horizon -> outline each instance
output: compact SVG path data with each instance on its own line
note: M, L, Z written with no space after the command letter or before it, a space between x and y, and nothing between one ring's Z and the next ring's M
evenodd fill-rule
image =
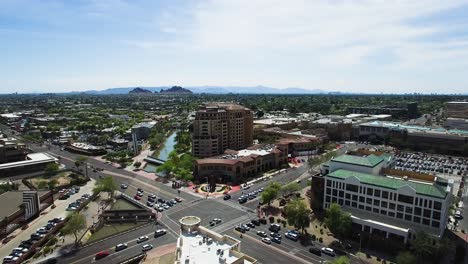
M468 94L468 20L465 15L468 11L468 1L460 0L412 2L408 1L395 2L379 1L327 3L300 1L234 1L195 1L179 0L171 2L147 1L136 2L112 0L108 1L0 2L0 38L0 54L5 62L0 67L0 94L63 93L107 89L113 87L163 87L155 84L174 83L183 87L213 86L218 87L255 87L259 85L281 89L296 88L311 90L321 90L325 93L375 94Z

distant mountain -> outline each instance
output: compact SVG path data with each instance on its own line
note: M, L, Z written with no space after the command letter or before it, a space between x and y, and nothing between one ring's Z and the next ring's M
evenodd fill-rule
M160 91L161 94L192 94L193 92L187 89L183 88L179 86L174 86L169 89L166 90L162 89Z
M231 93L236 94L324 94L329 92L318 89L311 90L302 88L286 88L282 89L263 86L242 87L236 86L194 86L192 87L186 87L181 89L191 91L192 93L199 94L203 93L210 94L227 94ZM136 87L123 87L121 88L110 88L103 90L93 90L81 92L71 92L74 93L81 93L101 95L118 94L127 94ZM154 93L158 93L164 90L165 92L173 88L168 86L162 86L158 87L137 87Z
M145 94L152 93L152 92L146 89L140 88L141 87L137 87L127 93L132 94Z

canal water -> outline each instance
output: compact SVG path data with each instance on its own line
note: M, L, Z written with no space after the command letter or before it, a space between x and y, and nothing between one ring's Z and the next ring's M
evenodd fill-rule
M156 158L162 160L166 161L168 159L169 153L173 151L176 143L176 140L177 132L173 132L165 141L163 144L162 150L161 148L158 155ZM147 172L153 173L156 172L157 165L153 164L147 163L143 170Z

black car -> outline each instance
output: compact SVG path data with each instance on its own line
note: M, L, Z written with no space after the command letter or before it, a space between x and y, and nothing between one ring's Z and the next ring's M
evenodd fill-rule
M278 244L281 244L281 239L277 237L272 237L271 240L272 241Z
M310 249L309 247L309 252L318 256L321 256L322 253L320 249L315 247L311 247Z
M137 190L138 192L142 192L143 193L144 192L143 189L139 188Z
M260 226L260 221L256 219L254 219L250 222L253 224L257 226Z
M158 198L157 202L158 200L158 203L162 203L163 204L167 202L163 199L161 198Z
M235 230L242 233L245 233L246 230L241 226L237 226L236 225Z
M231 199L231 195L227 194L223 197L224 200L228 200Z
M245 197L243 198L239 198L238 201L240 204L246 203L248 199Z
M251 228L255 228L256 226L256 225L250 222L246 223L247 226Z
M267 224L267 220L265 218L261 218L257 220L262 224L266 225Z

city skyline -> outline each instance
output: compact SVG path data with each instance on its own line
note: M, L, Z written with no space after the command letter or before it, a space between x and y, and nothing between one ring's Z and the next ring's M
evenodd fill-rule
M168 2L84 1L70 3L65 1L44 2L2 1L0 5L0 54L4 62L0 68L0 93L67 92L105 89L112 87L163 86L252 86L261 85L280 88L299 87L306 89L318 89L328 92L363 93L466 93L468 62L468 21L464 15L468 9L468 1L382 2L378 1L326 3L310 1L195 1L181 1Z

